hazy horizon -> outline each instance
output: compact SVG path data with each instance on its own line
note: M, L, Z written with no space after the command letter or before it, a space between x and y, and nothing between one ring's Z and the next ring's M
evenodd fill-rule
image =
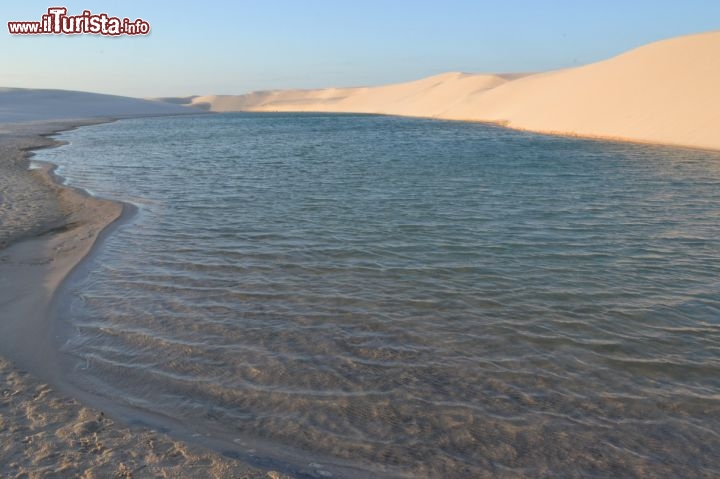
M134 0L115 4L91 0L62 2L72 16L87 10L120 17L142 18L152 25L149 36L104 37L96 35L10 35L4 27L0 57L5 67L0 74L0 86L78 90L140 97L183 96L206 94L240 94L254 90L340 86L369 86L406 81L450 71L514 73L551 70L591 63L660 39L717 29L720 4L697 0L686 2L605 2L601 4L583 4L562 0L542 3L519 0L497 4L456 1L443 3L429 2L368 2L341 7L335 2L319 1L301 5L289 1L187 4L182 2L159 2L148 4ZM52 4L35 0L3 7L3 25L10 21L38 21Z

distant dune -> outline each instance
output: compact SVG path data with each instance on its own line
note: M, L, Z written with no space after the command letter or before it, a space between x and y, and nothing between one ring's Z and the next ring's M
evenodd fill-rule
M0 123L46 120L86 119L91 118L178 114L198 112L195 108L189 109L185 106L174 105L157 101L152 101L127 97L74 91L41 89L0 88Z
M212 111L320 111L373 113L415 116L438 116L437 113L477 92L488 90L507 82L502 76L455 73L447 73L411 82L375 87L343 88L334 88L314 90L286 90L257 92L238 96L199 96L192 99L192 105L209 105Z
M521 76L509 75L447 73L412 82L376 87L267 91L237 96L201 96L190 98L190 104L215 111L297 111L373 113L495 122L514 128L542 132L680 145L720 150L720 32L710 32L652 43L605 61L570 69Z
M541 132L680 145L720 150L720 32L710 32L665 40L647 45L605 61L570 69L524 75L447 73L411 82L375 87L264 91L234 96L198 96L179 98L162 98L157 101L74 91L0 88L0 122L78 119L191 113L206 110L219 112L238 111L297 111L370 113L493 122L513 128Z

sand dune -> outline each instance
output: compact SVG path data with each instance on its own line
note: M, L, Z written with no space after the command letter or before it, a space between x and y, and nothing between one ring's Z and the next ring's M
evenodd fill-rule
M390 114L412 116L437 116L438 112L443 111L469 95L490 89L508 81L499 75L478 75L458 73L447 73L411 82L377 87L335 88L312 90L284 90L255 92L238 96L199 96L192 99L192 105L208 105L212 111L312 111L369 113Z
M15 122L45 120L80 119L107 117L120 117L196 113L197 109L189 109L185 106L174 105L167 103L120 96L63 90L0 88L0 122Z
M715 149L720 149L720 51L720 32L708 32L653 43L605 61L571 69L521 76L449 73L411 82L380 87L269 91L237 96L201 96L192 98L190 103L216 111L300 111L373 113L497 122L513 128L542 132L620 139Z
M589 136L611 137L712 148L720 148L720 41L720 31L667 40L642 47L609 60L573 69L536 75L516 80L483 95L476 95L440 116L446 118L469 119L487 119L507 122L508 126L536 131L568 133Z

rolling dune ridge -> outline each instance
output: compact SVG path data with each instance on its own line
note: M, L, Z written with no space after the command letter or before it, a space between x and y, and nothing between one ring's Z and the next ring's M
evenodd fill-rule
M720 82L720 32L710 32L666 40L646 45L605 61L570 69L526 75L506 75L447 73L411 82L377 87L267 91L235 96L193 96L190 104L214 111L294 111L372 113L500 123L508 127L538 132L678 145L720 150L720 96L716 87Z

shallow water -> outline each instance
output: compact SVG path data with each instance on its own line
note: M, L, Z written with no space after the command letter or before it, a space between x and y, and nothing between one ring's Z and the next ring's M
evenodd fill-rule
M111 235L84 275L69 284L67 306L58 317L70 327L61 348L78 386L135 407L178 417L193 430L239 444L256 438L277 447L257 453L282 462L284 449L293 448L313 464L345 463L371 474L441 477L523 476L624 476L711 477L720 473L720 153L541 136L477 124L359 115L283 114L224 115L128 120L64 133L71 146L38 152L38 159L55 162L69 182L100 195L138 204L140 213Z

